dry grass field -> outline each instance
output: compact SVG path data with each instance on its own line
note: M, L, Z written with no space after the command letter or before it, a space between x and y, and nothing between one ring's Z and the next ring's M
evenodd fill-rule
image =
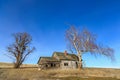
M120 69L116 69L102 68L85 68L82 70L57 70L59 69L55 70L57 69L51 70L44 70L38 71L38 68L37 70L36 65L23 65L25 66L19 69L14 69L10 67L10 64L0 64L1 65L3 66L0 69L0 80L119 80L120 78ZM7 65L8 67L9 68L5 67L4 69L3 65L4 66Z
M13 68L13 64L10 63L6 63L0 62L0 68ZM37 63L36 65L30 64L24 64L20 67L27 67L31 68L29 67L34 68L32 67L37 67Z

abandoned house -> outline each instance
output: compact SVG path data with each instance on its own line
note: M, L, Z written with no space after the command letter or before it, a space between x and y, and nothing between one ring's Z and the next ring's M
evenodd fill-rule
M64 69L76 69L78 66L78 58L75 54L71 54L67 53L67 51L63 52L64 53L60 52L54 52L52 56L53 57L40 57L38 63L38 65L40 69L53 69L57 68Z

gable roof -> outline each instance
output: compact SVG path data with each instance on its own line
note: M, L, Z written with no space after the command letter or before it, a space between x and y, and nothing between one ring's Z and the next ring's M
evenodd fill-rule
M40 57L38 63L39 64L43 63L54 62L58 61L56 58L52 57Z
M74 54L67 53L67 55L64 54L64 52L54 52L52 56L53 57L40 57L37 63L38 64L42 64L52 62L60 62L62 60L67 60L74 61L78 61L78 56Z
M68 53L67 54L66 56L63 52L54 52L52 56L52 58L55 54L57 56L59 60L71 60L78 61L78 59L77 55Z

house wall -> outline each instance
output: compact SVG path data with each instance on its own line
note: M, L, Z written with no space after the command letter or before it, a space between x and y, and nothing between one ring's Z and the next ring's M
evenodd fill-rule
M61 60L60 67L62 69L75 69L79 66L78 65L77 61L73 61ZM67 64L68 62L68 66Z
M52 69L59 68L60 67L60 63L58 62L52 62L54 63L50 63L38 64L38 68L43 69Z

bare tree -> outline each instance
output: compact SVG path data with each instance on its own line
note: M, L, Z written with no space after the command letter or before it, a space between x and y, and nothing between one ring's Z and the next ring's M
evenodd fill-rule
M13 36L15 40L15 42L14 42L10 45L7 47L7 49L9 53L8 55L12 57L14 60L14 68L19 68L21 64L25 61L26 57L33 52L35 48L34 47L30 47L30 44L32 40L32 38L28 33L24 32L22 33L17 33L13 34Z
M79 68L82 69L82 55L85 53L89 52L94 55L96 55L96 53L102 55L104 55L108 57L112 60L114 60L114 50L111 48L106 46L100 45L102 44L97 44L96 39L96 35L92 34L91 32L86 29L81 30L81 31L75 28L75 26L70 26L70 27L66 32L66 39L68 42L68 49L69 47L70 51L74 52L75 51L78 55L79 62L78 63Z

